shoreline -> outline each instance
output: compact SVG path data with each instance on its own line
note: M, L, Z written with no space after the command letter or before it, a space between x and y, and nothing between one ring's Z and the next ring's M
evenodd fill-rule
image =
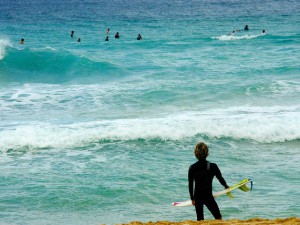
M152 222L152 221L147 222L143 222L135 221L129 223L123 224L115 224L118 225L203 225L255 225L300 225L300 218L296 217L291 217L287 218L266 219L262 218L255 218L244 220L233 219L227 220L211 220L197 221L187 220L179 222L163 221Z

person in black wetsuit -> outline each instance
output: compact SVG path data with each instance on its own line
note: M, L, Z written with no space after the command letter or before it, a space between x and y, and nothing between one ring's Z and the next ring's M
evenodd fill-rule
M137 39L138 40L142 40L142 38L141 34L138 34Z
M213 215L215 219L222 220L222 216L220 212L219 208L213 196L212 191L212 182L215 175L219 181L225 188L229 187L226 182L221 173L217 165L206 160L207 156L209 155L209 151L207 146L204 142L200 142L195 146L194 153L198 161L190 166L188 171L189 191L192 202L195 207L197 216L197 221L204 220L203 206L205 205L210 211Z

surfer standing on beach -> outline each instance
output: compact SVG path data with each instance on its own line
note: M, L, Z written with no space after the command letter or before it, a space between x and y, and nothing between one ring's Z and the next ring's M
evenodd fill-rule
M209 155L209 151L208 146L203 142L199 142L195 147L194 151L195 157L199 160L195 163L189 167L188 175L189 189L190 196L192 203L195 207L197 216L197 221L204 220L203 206L205 205L213 215L215 219L222 220L222 216L220 212L219 208L213 196L212 189L212 182L215 175L219 181L225 188L229 187L226 182L221 173L217 165L206 160L207 156Z

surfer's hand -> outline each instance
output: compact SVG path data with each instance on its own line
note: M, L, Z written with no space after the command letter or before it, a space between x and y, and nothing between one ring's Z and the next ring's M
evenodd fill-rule
M195 206L195 200L192 200L192 205Z

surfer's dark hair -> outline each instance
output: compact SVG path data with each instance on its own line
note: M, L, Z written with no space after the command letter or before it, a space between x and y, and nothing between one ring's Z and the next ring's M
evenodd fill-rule
M199 142L195 147L194 152L195 156L198 160L201 159L205 159L209 154L209 150L207 145L203 142Z

